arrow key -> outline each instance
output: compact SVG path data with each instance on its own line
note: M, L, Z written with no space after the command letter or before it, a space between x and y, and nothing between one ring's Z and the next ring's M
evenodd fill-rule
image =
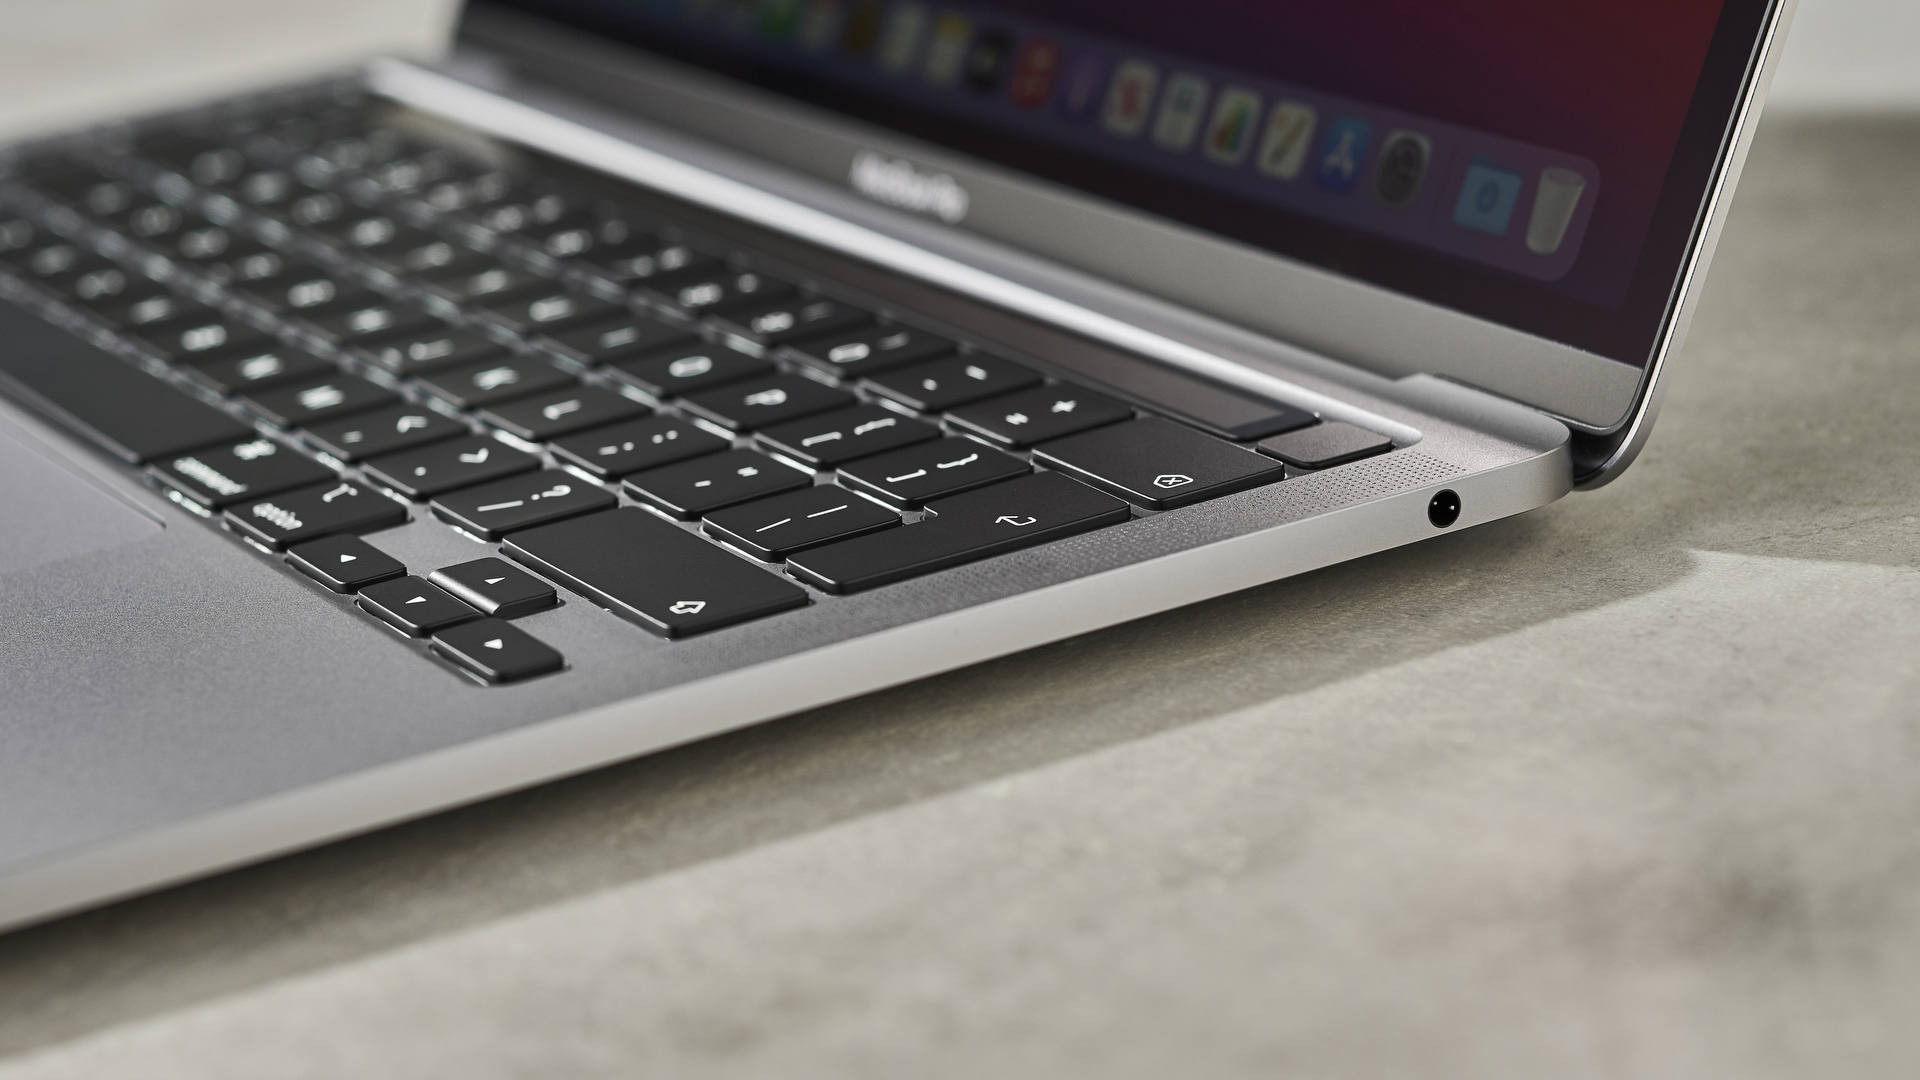
M478 618L480 613L420 577L410 576L366 586L355 601L364 611L409 636L420 637L446 626Z
M401 562L355 535L337 535L296 545L288 550L287 558L290 565L313 578L331 591L342 593L355 592L362 587L405 575L406 569Z
M560 670L565 665L562 655L517 627L498 618L486 618L460 624L434 633L430 647L434 653L489 683L513 682Z
M488 557L439 569L429 575L429 580L487 615L499 618L514 618L553 606L557 603L557 593L552 585L499 558Z

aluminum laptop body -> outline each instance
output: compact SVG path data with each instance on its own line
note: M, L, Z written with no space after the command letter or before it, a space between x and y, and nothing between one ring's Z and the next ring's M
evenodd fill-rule
M1511 56L1466 7L1377 0L1344 15L1272 4L1281 63L1261 67L1201 10L1174 29L1147 5L533 1L474 6L444 63L376 59L342 77L17 144L4 152L0 271L0 925L18 925L1541 507L1618 475L1644 442L1745 153L1790 3L1611 4L1608 13L1506 13L1562 52ZM1650 35L1676 68L1666 100L1605 58ZM1508 65L1481 97L1420 98L1453 65ZM1555 129L1556 118L1604 109L1608 90L1659 133L1619 120ZM1522 116L1490 113L1500 78L1541 90ZM459 278L407 261L429 248L464 268ZM295 189L251 202L247 185L270 173ZM465 368L438 363L435 344L477 350ZM661 441L701 444L698 457L652 457ZM251 289L241 253L282 275ZM969 486L914 487L998 463ZM388 255L381 228L424 240ZM302 308L315 281L346 294ZM994 392L938 397L971 378ZM473 468L437 488L416 477Z

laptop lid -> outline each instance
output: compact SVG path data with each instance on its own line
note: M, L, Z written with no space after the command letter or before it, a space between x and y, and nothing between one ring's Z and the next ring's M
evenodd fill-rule
M488 0L470 7L467 34L557 82L589 84L604 97L610 70L630 89L618 104L842 183L880 202L939 219L1385 374L1436 373L1529 403L1583 431L1582 471L1616 469L1638 436L1653 374L1677 341L1720 215L1713 212L1737 168L1786 6L1781 0L1681 0L1543 5L1517 0L1360 0L1345 5L1209 0L1173 5L1087 0L1034 0L1016 6L961 0Z

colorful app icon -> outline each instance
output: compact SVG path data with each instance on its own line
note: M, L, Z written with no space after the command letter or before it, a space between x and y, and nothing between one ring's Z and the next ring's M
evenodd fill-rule
M944 13L935 23L924 69L924 81L937 86L951 86L957 83L961 75L971 34L971 24L965 17L955 13Z
M841 41L841 53L851 59L862 59L870 54L878 38L883 11L879 0L859 0L849 11Z
M1231 87L1222 91L1214 106L1202 147L1207 159L1223 165L1237 165L1244 161L1254 141L1254 135L1262 104L1261 99L1251 91Z
M1269 115L1256 160L1256 168L1264 175L1287 181L1295 180L1301 173L1317 121L1317 113L1313 108L1298 101L1284 100L1275 104Z
M1092 51L1081 51L1067 64L1058 101L1061 114L1070 121L1081 121L1092 115L1099 104L1102 90L1106 85L1110 62L1105 55Z
M1478 155L1469 166L1453 215L1453 221L1458 226L1498 237L1506 235L1523 183L1521 173L1499 167L1486 157Z
M1555 254L1562 245L1587 186L1586 178L1579 172L1563 167L1550 167L1542 170L1526 235L1526 243L1529 250L1541 256Z
M1014 63L1009 86L1009 98L1016 107L1029 110L1038 110L1046 105L1061 67L1062 55L1059 45L1050 39L1036 38L1028 41L1022 46Z
M815 55L829 53L842 36L846 12L842 0L810 0L801 16L795 40L801 50Z
M1007 30L991 28L984 30L976 37L967 51L963 69L965 84L976 93L987 95L997 92L1009 69L1013 49L1012 36Z
M1139 60L1128 60L1119 65L1108 91L1102 112L1102 126L1108 133L1127 138L1137 137L1141 133L1158 87L1159 73L1153 65Z
M1383 142L1375 169L1373 188L1376 199L1384 205L1395 208L1403 208L1412 204L1422 185L1431 156L1431 142L1427 137L1407 130L1397 130L1390 133Z
M879 68L894 74L906 74L918 57L922 39L929 21L927 8L918 3L902 3L895 5L889 13L880 36L877 60Z
M1178 73L1169 79L1154 124L1152 135L1155 144L1169 151L1183 151L1189 148L1197 135L1210 91L1210 86L1206 79L1190 73Z
M1315 177L1316 184L1322 188L1337 192L1350 192L1356 187L1370 143L1371 125L1353 118L1337 118L1329 127L1326 139L1322 147Z

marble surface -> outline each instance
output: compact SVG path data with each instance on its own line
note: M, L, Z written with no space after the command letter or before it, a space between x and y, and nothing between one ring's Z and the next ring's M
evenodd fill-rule
M1920 118L1798 119L1765 125L1660 425L1643 459L1613 486L1510 520L0 938L0 1078L938 1076L1913 1077L1920 1067L1920 716Z

